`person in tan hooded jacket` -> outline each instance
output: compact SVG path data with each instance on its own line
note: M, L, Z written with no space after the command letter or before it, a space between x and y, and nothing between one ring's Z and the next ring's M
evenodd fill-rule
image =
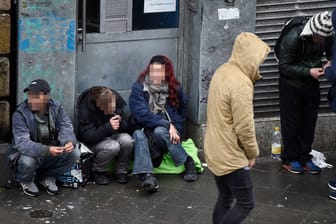
M247 32L243 32L236 37L231 56L227 62L219 67L215 72L211 80L208 97L207 114L207 127L204 146L205 154L205 158L209 168L214 175L219 194L213 213L213 223L241 223L247 216L254 206L254 201L253 186L249 170L255 163L255 159L259 154L259 148L256 140L253 110L253 104L254 82L260 79L259 68L267 56L270 51L269 46L254 34ZM238 201L233 205L234 198Z

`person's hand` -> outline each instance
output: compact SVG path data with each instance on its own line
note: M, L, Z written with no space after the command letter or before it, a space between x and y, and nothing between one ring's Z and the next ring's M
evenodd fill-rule
M323 67L324 71L327 67L331 66L331 61L326 61L328 62L324 64Z
M180 137L176 129L173 124L170 124L169 132L170 134L170 140L173 144L177 144L180 143Z
M323 68L311 68L310 70L310 74L313 78L317 79L324 74L324 72Z
M71 143L73 142L69 142L67 143L66 143L64 147L64 151L65 153L69 153L73 151L74 147L75 146Z
M113 129L114 130L118 130L120 126L121 118L121 116L120 115L116 115L114 116L110 119L110 123Z
M251 159L250 161L249 159L249 163L248 166L250 169L254 166L256 162L255 159Z
M62 154L64 150L64 147L56 146L50 146L49 150L51 155L53 156L57 156Z

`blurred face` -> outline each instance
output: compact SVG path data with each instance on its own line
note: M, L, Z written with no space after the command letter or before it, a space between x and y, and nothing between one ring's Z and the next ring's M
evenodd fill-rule
M317 35L313 35L312 38L313 42L318 44L322 44L323 43L325 38L321 36Z
M165 65L163 64L157 64L155 63L150 65L149 78L152 84L156 85L160 85L166 82L165 77Z
M103 111L105 115L110 115L114 113L116 108L116 99L115 95L112 95L109 93L105 94L104 94L99 97L96 102L96 106L101 110Z
M44 94L43 92L38 93L40 94L29 92L28 93L28 104L32 111L37 112L45 112L47 108L47 102L49 101L50 97L48 94Z

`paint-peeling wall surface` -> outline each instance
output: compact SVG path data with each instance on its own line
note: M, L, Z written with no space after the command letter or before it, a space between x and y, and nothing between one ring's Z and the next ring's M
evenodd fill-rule
M190 85L188 93L191 97L190 107L193 112L190 118L195 124L204 124L206 121L206 115L207 99L209 84L213 74L218 67L227 61L231 54L232 46L236 36L243 31L247 31L254 32L255 24L255 0L240 0L227 2L222 0L190 0L189 8L190 12L191 30L191 38L192 43L190 46L191 58L189 70L193 81ZM194 91L198 89L198 94ZM198 110L194 111L196 107Z
M21 102L25 97L21 90L25 88L31 80L38 78L42 78L46 80L50 83L52 90L51 95L62 103L71 117L73 115L69 112L73 111L74 100L75 82L76 19L76 0L19 0L19 7L18 32L18 46L19 50L18 67L19 72L18 83L18 102Z

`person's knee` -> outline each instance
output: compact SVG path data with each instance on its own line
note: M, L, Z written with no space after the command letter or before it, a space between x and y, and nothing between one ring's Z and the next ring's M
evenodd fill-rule
M245 214L247 214L252 210L254 209L255 205L255 204L254 200L246 202L241 202L239 203L241 207L245 212Z
M121 134L120 135L120 145L125 148L133 148L134 142L133 138L128 134L127 133L123 133Z
M147 142L147 138L144 132L140 130L135 130L137 131L134 131L133 135L132 135L134 143L135 142L145 142L143 141Z
M28 171L26 170L32 171L37 169L38 167L38 159L33 157L22 155L21 155L18 160L18 169L22 169L24 171Z
M168 133L169 136L169 132L168 129L167 129L164 127L158 126L160 127L156 127L153 131L153 138L156 139L161 139L166 137Z
M118 141L111 139L107 140L103 140L105 141L101 144L97 144L100 146L96 146L98 152L102 152L103 150L103 152L108 154L113 153L111 154L118 153L120 150L120 145Z

